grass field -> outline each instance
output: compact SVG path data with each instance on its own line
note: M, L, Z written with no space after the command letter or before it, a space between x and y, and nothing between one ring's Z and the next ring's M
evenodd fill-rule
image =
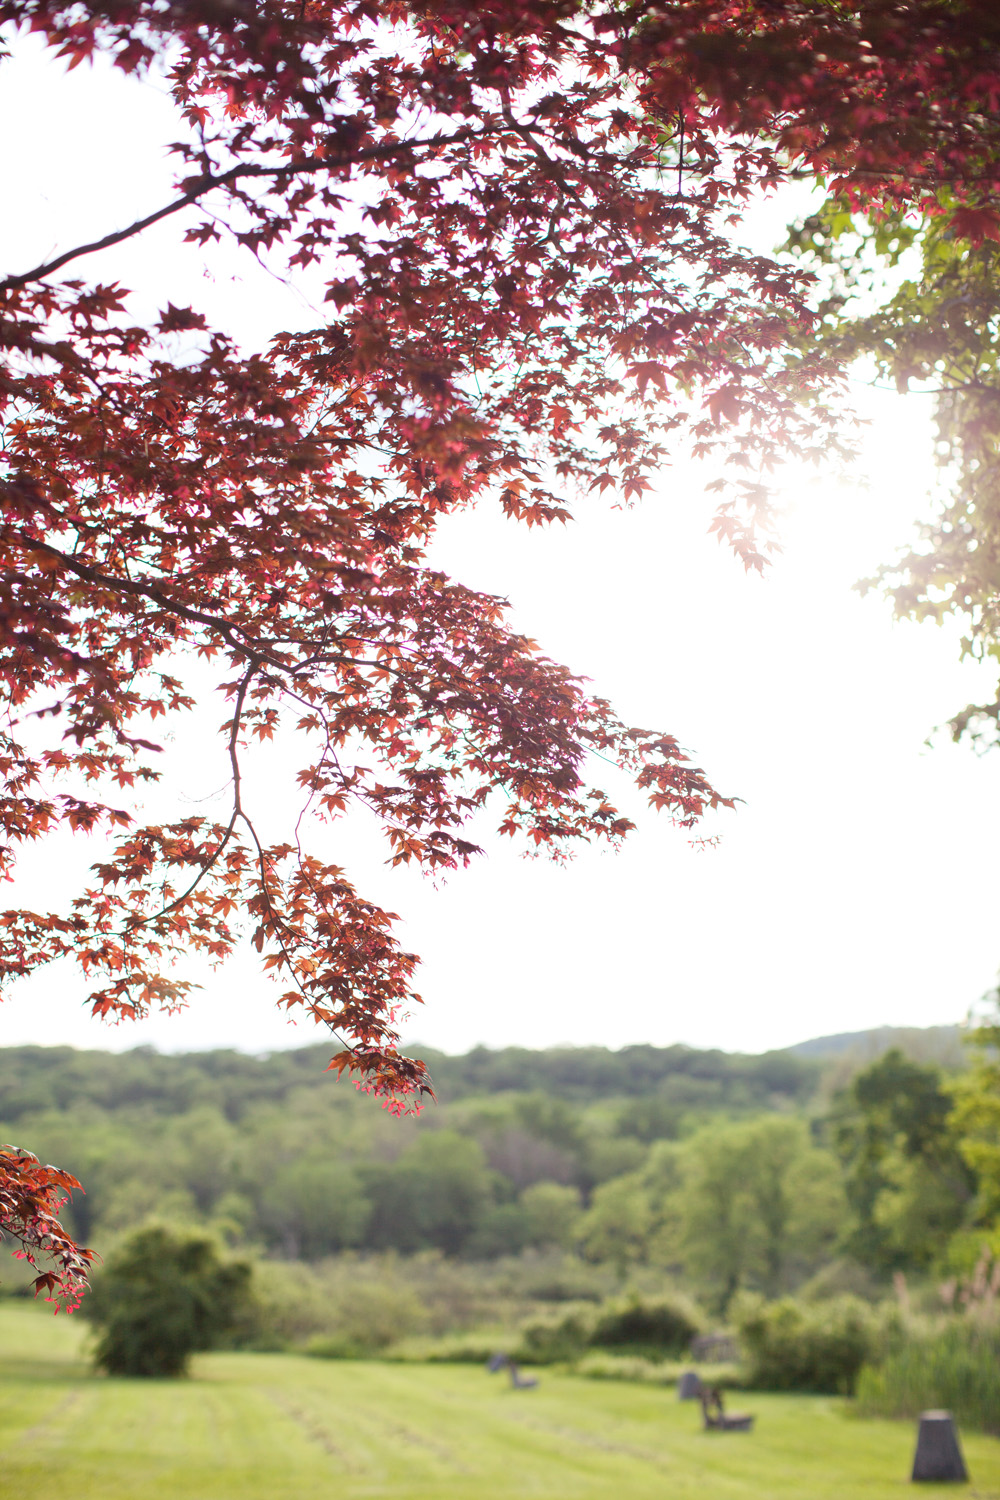
M835 1399L754 1395L738 1398L758 1419L753 1434L704 1434L695 1404L678 1402L669 1391L543 1373L538 1389L518 1393L477 1367L328 1362L284 1355L242 1354L203 1356L188 1381L126 1381L94 1377L80 1354L84 1326L32 1306L0 1306L0 1492L33 1500L343 1500L388 1496L400 1500L749 1500L903 1500L913 1441L913 1425L854 1419ZM1000 1500L1000 1442L968 1433L962 1438L972 1482L965 1492L982 1500ZM955 1493L956 1486L922 1485L920 1494Z

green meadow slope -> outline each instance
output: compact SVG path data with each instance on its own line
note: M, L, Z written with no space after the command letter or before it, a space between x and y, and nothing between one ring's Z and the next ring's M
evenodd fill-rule
M751 1395L739 1400L758 1415L753 1434L703 1434L695 1405L678 1403L671 1392L544 1373L538 1390L516 1392L478 1368L325 1362L287 1355L219 1354L200 1358L190 1381L124 1381L93 1377L81 1357L82 1326L23 1305L0 1307L0 1467L4 1493L44 1500L355 1500L387 1495L396 1500L663 1500L888 1500L902 1496L913 1440L912 1425L858 1420L832 1399ZM970 1434L963 1439L977 1500L1000 1500L1000 1442ZM929 1495L954 1487L923 1486Z

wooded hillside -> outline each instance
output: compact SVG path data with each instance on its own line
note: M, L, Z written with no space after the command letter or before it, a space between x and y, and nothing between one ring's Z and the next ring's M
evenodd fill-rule
M821 1059L787 1051L751 1056L681 1047L476 1049L460 1057L424 1051L441 1100L416 1118L394 1119L368 1097L322 1073L323 1048L305 1048L256 1058L230 1050L165 1056L145 1047L119 1054L36 1047L0 1049L0 1139L29 1132L45 1158L65 1163L87 1186L66 1212L74 1232L103 1254L121 1234L151 1219L199 1224L264 1256L312 1263L347 1252L443 1255L481 1262L549 1248L625 1275L629 1267L650 1266L703 1283L723 1299L738 1285L759 1285L774 1293L799 1284L848 1245L876 1273L932 1260L965 1217L974 1190L944 1121L952 1104L939 1069L910 1063L897 1051L859 1073L866 1035L825 1044ZM881 1118L914 1098L929 1120L915 1155L934 1181L933 1211L925 1224L910 1199L929 1190L898 1146L899 1127ZM950 1030L918 1035L918 1048L954 1052ZM850 1081L852 1072L874 1080L878 1119ZM887 1207L909 1205L895 1229Z

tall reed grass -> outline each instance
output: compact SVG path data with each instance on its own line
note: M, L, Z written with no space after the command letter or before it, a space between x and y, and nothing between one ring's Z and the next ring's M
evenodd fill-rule
M911 1336L896 1347L879 1366L867 1365L860 1371L856 1391L858 1412L862 1414L895 1417L914 1417L927 1408L947 1408L959 1423L1000 1436L1000 1322L967 1316L956 1318L934 1332Z

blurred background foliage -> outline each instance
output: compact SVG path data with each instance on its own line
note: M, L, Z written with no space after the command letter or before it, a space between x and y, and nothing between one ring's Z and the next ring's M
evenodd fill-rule
M230 1051L167 1056L143 1048L121 1054L29 1047L0 1049L0 1140L28 1139L87 1186L66 1212L76 1232L114 1267L150 1231L210 1237L222 1258L253 1264L252 1295L234 1336L250 1348L303 1348L328 1357L483 1358L498 1347L535 1362L568 1361L593 1378L666 1379L700 1336L717 1333L715 1378L778 1389L859 1390L869 1409L919 1408L919 1369L951 1369L979 1423L999 1380L992 1333L1000 1276L999 1026L990 1018L963 1042L956 1027L826 1038L780 1053L744 1056L681 1047L476 1051L461 1057L429 1054L440 1103L401 1121L322 1072L326 1053L316 1047L255 1058ZM11 1296L26 1290L16 1262L6 1262L1 1291Z

